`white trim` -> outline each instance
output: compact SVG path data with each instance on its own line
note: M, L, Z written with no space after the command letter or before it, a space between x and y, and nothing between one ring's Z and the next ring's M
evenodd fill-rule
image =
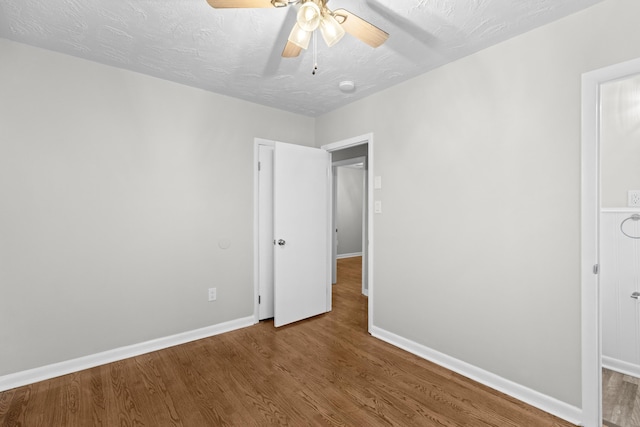
M331 209L331 240L330 238L331 246L331 256L330 260L331 278L331 284L337 284L337 252L338 240L337 217L337 198L338 170L336 166L332 166L331 177L331 193L330 197Z
M332 258L334 253L334 249L338 250L333 243L334 229L333 188L334 188L333 177L333 173L334 169L331 164L331 155L325 149L326 159L326 171L327 175L326 190L326 205L327 233L325 236L327 245L326 262L326 304L326 312L330 312L332 309L332 291L333 279L332 274L333 266L333 262Z
M600 212L605 213L640 213L640 208L635 207L631 207L625 208L626 207L623 207L619 208L601 208Z
M0 376L0 392L41 381L72 373L121 360L164 349L178 345L254 325L254 316L249 316L198 329L127 346L40 367L7 375Z
M366 144L368 148L367 153L367 177L368 181L367 194L367 199L368 231L367 233L368 245L362 249L366 252L368 270L367 272L368 286L368 330L370 334L373 327L374 311L373 309L374 305L373 301L374 293L374 276L373 272L374 260L374 211L373 207L374 199L374 187L373 183L374 175L374 143L373 132L363 135L332 143L321 146L322 149L331 152L355 146Z
M601 327L599 285L598 275L593 273L593 266L599 263L599 136L600 90L601 84L640 73L640 58L623 63L614 65L586 73L582 75L582 93L581 188L581 281L582 365L582 392L583 422L586 427L600 426L602 418L601 347Z
M362 177L362 192L363 196L362 205L362 225L361 248L363 252L361 271L361 283L362 293L368 297L368 274L367 257L364 252L366 248L368 238L367 231L369 226L368 221L368 187L367 185L369 173L368 162L365 158L365 163L364 173Z
M336 255L336 258L339 259L343 259L347 258L358 257L363 255L363 252L356 252L358 253L354 253L340 254Z
M577 425L582 418L582 411L578 408L541 393L518 384L492 373L402 337L378 327L374 326L371 332L373 336L441 366L464 376L515 398L537 408L561 418Z
M253 269L254 291L254 323L259 323L259 278L259 260L260 262L259 253L259 175L258 171L259 153L259 145L263 145L271 147L275 147L275 141L259 138L254 138L253 185L253 199L254 203L253 208Z
M625 375L629 375L640 379L640 366L635 364L602 355L602 366L607 369L612 370Z
M367 134L350 138L321 146L321 148L329 152L335 151L356 146L371 143L373 139L373 133L369 133ZM371 147L369 146L368 155L369 157L372 153Z
M599 263L598 258L598 211L599 207L598 192L598 148L597 144L599 107L599 83L586 75L582 76L582 138L581 147L582 155L581 188L581 265L580 269L581 279L582 369L582 394L583 424L588 427L594 427L601 424L602 417L601 361L599 290L598 276L593 273L593 266Z

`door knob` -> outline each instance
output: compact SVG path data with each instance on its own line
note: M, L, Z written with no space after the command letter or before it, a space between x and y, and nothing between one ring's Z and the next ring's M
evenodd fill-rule
M277 243L279 244L277 245L284 246L286 244L285 240L281 239L279 239Z
M640 292L633 292L630 297L635 299L639 299L640 297Z

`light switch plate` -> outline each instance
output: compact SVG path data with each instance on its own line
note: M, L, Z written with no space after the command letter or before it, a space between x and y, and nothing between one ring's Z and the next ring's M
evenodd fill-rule
M629 190L628 193L628 207L640 207L640 190Z
M375 176L374 179L374 189L381 189L381 176Z

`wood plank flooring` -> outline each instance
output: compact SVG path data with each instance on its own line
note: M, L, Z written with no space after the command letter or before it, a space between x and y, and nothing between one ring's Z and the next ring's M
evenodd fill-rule
M272 321L264 321L254 326L0 393L0 427L102 426L348 426L545 426L566 427L570 424L500 393L378 340L367 334L367 300L360 292L360 258L339 260L338 282L334 287L333 312L275 330Z
M607 369L603 369L603 425L607 427L636 427L640 426L640 379L613 371Z

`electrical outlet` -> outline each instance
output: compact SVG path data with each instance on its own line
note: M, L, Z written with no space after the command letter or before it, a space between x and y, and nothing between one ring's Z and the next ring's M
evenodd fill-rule
M209 288L208 291L208 301L215 301L217 298L217 292L216 288Z
M628 193L628 207L640 207L640 190L629 190Z

